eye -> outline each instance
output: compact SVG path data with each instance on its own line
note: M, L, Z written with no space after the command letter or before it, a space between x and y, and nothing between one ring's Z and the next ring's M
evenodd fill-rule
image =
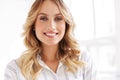
M56 16L58 17L55 17L55 21L62 21L63 19L64 18L60 16Z
M39 19L42 21L47 21L49 19L45 16L41 16Z

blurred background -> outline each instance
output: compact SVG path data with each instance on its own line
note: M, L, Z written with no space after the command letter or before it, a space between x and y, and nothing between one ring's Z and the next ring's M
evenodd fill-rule
M97 80L120 80L120 54L120 38L119 33L120 35L120 0L65 0L72 13L77 26L75 30L75 35L78 40L79 40L81 48L86 50L91 54L93 61L95 65L94 69L97 71ZM28 11L29 11L30 7L34 0L0 0L0 77L1 75L0 80L3 80L4 72L5 68L10 60L18 58L25 49L25 47L23 43L22 30L23 32L23 25L26 19Z

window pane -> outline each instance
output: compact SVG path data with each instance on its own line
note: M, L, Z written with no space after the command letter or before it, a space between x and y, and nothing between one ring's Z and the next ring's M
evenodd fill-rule
M115 32L115 20L114 5L114 0L94 0L94 4L95 14L95 20L96 34L96 38L105 37L113 35Z

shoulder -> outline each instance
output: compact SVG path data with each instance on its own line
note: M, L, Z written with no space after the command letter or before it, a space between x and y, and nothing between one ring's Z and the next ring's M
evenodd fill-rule
M93 62L91 54L87 51L89 50L84 49L83 50L82 49L79 57L79 61L82 61L84 64L83 71L92 70L93 66Z
M85 48L83 48L79 51L81 52L79 58L79 60L85 63L85 64L84 68L88 69L93 68L93 59L91 53Z
M8 69L9 68L13 68L13 69L17 68L17 64L16 60L13 60L11 61L7 64Z
M6 67L4 75L4 80L9 80L7 79L12 80L19 80L17 79L21 76L19 76L21 73L18 65L17 64L16 60L13 60L9 62Z
M87 49L83 49L82 51L81 49L81 52L79 60L83 61L85 64L84 68L83 69L84 76L85 80L96 80L96 74L95 67L93 63L93 59L91 54Z
M90 53L89 53L87 49L81 49L80 52L79 60L80 60L86 63L90 63L92 61L92 57Z
M15 73L16 73L16 71L18 68L16 61L17 60L13 60L9 62L6 67L6 70L9 70L10 72L10 70Z
M17 80L16 73L17 75L17 64L15 60L13 60L9 62L6 67L4 75L4 80L10 79L11 80L15 80L16 79Z

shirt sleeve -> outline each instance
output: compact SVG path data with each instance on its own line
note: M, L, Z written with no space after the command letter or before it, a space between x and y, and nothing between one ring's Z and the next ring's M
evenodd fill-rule
M17 72L16 68L17 70L17 65L15 60L14 60L9 63L8 64L6 67L4 75L4 80L18 80L17 77Z
M85 62L85 65L83 69L83 80L96 80L96 72L94 67L93 60L91 56L88 51L82 51L81 54L81 60Z

